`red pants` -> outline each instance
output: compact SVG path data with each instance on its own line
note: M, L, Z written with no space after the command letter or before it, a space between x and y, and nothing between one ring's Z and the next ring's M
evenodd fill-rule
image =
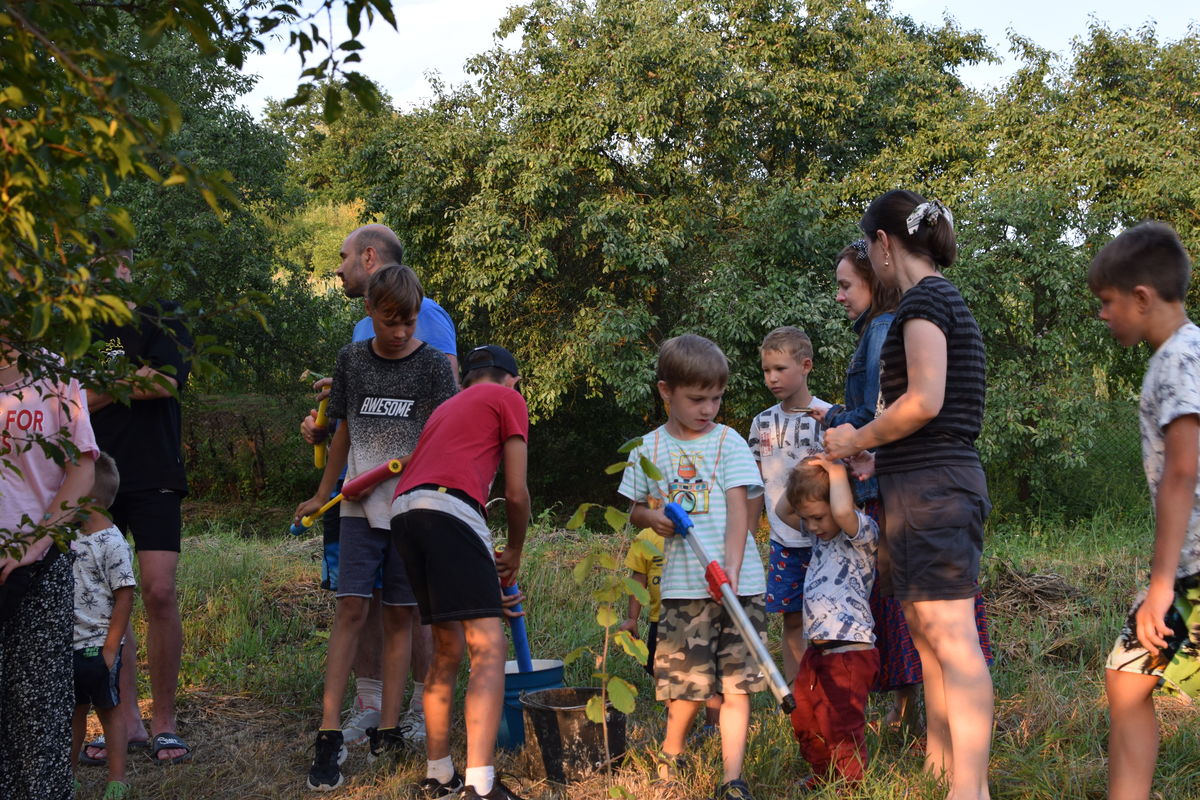
M805 652L798 670L793 693L797 708L792 712L792 723L802 754L819 780L828 777L831 767L836 776L851 781L861 780L867 761L865 738L865 710L869 688L873 684L879 668L879 655L876 649L829 653L810 645Z

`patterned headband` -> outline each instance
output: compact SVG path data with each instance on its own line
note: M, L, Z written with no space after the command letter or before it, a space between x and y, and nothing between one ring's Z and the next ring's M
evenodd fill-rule
M953 216L948 208L939 201L935 200L920 203L906 219L907 231L909 235L914 235L923 220L929 227L934 227L940 218L944 216L948 225L953 229Z

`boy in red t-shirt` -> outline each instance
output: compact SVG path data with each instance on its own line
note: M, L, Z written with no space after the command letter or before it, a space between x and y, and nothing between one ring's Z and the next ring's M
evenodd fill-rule
M515 358L502 347L487 345L475 348L464 361L463 391L443 403L429 418L396 489L391 522L393 538L405 562L423 623L432 625L434 655L425 686L427 777L419 786L425 797L457 796L466 800L520 800L495 778L493 757L504 697L504 669L507 647L504 631L500 581L512 581L518 569L529 517L529 494L526 486L528 413L524 398L514 389L519 380ZM449 736L453 690L465 648L470 657L470 676L466 697L467 753L465 778L456 772L450 756ZM495 556L484 512L488 493L503 459L508 536L506 550Z

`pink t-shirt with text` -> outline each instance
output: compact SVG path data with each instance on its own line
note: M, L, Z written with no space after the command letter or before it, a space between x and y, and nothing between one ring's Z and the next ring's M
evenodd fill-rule
M0 386L0 458L7 464L0 464L0 529L14 531L20 528L23 515L38 523L63 482L65 470L47 456L37 441L38 436L53 443L68 440L87 458L95 458L99 451L94 436L83 393L78 382L72 378L66 385L44 379L31 382L23 377L16 382ZM8 465L18 467L19 474Z

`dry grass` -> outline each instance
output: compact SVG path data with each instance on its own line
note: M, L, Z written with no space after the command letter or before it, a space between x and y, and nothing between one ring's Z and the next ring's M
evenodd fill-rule
M332 599L316 585L317 539L265 538L241 523L228 527L209 523L188 539L182 576L188 643L180 702L180 733L196 747L192 764L158 768L142 754L131 755L129 776L140 799L302 798L320 796L304 788L317 714L324 637L332 612ZM1031 800L1104 797L1106 720L1101 665L1137 576L1136 559L1146 559L1128 530L1117 527L1099 536L1092 530L993 538L985 585L996 652L997 715L992 764L992 797ZM570 581L569 568L594 542L587 534L544 529L533 532L521 580L530 597L532 647L536 656L560 656L595 633L591 600ZM689 755L688 768L677 785L658 784L649 755L661 737L663 715L641 670L619 658L618 670L641 688L641 699L629 729L630 756L615 780L635 797L671 800L707 797L719 777L719 742L710 740ZM791 800L796 781L806 773L786 719L771 709L766 695L756 701L745 776L760 800ZM941 800L945 791L921 772L921 757L906 739L869 731L872 758L866 782L856 791L832 785L814 798L855 797L865 800ZM1175 698L1159 698L1164 744L1156 790L1171 800L1200 799L1200 714L1195 705ZM346 784L329 796L338 800L374 800L415 797L413 786L423 776L424 758L415 754L397 764L367 766L363 747L356 747L345 766ZM603 800L615 782L602 776L564 788L547 783L530 752L501 753L497 764L506 782L529 800ZM98 798L103 790L104 770L82 768L83 798ZM587 682L587 666L568 669L568 682ZM882 716L883 698L875 698L871 718ZM456 758L461 759L463 741L454 740ZM624 550L621 542L611 541L614 554Z

